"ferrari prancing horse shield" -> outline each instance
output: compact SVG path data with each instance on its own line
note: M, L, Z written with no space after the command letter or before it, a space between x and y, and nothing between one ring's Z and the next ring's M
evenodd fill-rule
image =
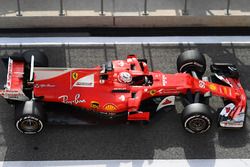
M77 72L73 72L72 77L75 81L76 80L78 79L78 73Z

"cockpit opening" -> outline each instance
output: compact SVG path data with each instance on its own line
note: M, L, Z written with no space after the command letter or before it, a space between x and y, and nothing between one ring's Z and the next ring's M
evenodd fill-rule
M138 86L149 86L153 85L153 79L152 75L142 75L140 76L135 76L133 77L131 82L130 83L131 85Z

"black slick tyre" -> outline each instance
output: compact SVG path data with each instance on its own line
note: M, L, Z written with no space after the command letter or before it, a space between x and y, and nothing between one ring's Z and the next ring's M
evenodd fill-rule
M45 117L43 109L42 103L37 102L33 101L25 101L27 102L23 102L16 104L15 113L15 119L16 117L15 125L18 131L25 134L35 134L40 132L43 128L44 127Z
M184 72L191 73L191 71L195 71L200 77L205 73L206 69L206 61L204 55L202 54L197 50L188 50L182 53L182 54L178 56L177 61L177 68L178 72Z
M182 123L184 128L187 132L195 134L199 133L203 133L207 131L211 128L212 122L212 114L209 107L207 105L200 103L193 103L188 105L184 108L184 109L182 113Z
M28 50L22 53L22 56L27 64L30 64L31 62L31 57L34 56L34 66L37 67L48 67L48 59L46 55L42 52L38 50L32 49L33 50Z

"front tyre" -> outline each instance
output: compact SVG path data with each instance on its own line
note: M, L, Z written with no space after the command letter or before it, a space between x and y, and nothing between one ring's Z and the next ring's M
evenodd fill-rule
M177 61L177 70L182 73L186 72L191 74L192 71L196 72L199 77L200 77L205 73L206 69L206 61L204 55L202 54L197 50L188 50L182 53L182 54L178 56Z
M15 124L17 129L18 130L22 133L27 134L34 134L38 133L43 129L45 120L45 117L42 105L43 104L35 101L25 101L27 102L23 102L16 104L15 112L16 116L16 120Z
M211 127L212 123L212 115L210 109L207 105L200 103L194 103L187 105L184 109L182 113L182 121L184 129L190 133L192 133L194 134L207 132Z

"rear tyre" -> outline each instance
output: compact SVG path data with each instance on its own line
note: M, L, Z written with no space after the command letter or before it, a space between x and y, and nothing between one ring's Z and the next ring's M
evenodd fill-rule
M194 103L187 105L184 109L182 113L182 122L185 129L187 131L190 133L196 134L199 133L203 133L209 130L211 126L212 122L212 114L209 107L207 105L200 103Z
M24 86L26 89L27 90L23 90L26 96L30 98L32 97L32 90L33 90L28 83L30 78L31 62L31 57L34 56L34 66L37 67L48 67L48 59L46 55L38 50L32 49L33 50L28 50L24 52L23 52L21 56L24 61L26 65L25 67L24 78Z
M195 71L199 77L202 77L206 70L206 61L204 55L202 54L197 50L189 50L182 53L182 54L178 56L177 61L177 68L178 72L186 72L191 74L192 71Z
M46 55L42 52L38 50L32 49L33 50L28 50L23 53L22 56L27 64L30 64L31 62L31 57L34 56L34 66L37 67L48 67L48 59Z
M45 120L45 117L42 104L38 102L32 101L25 101L27 102L22 102L17 104L15 109L16 119L15 123L17 130L18 130L22 133L27 134L34 134L38 133L43 129Z

